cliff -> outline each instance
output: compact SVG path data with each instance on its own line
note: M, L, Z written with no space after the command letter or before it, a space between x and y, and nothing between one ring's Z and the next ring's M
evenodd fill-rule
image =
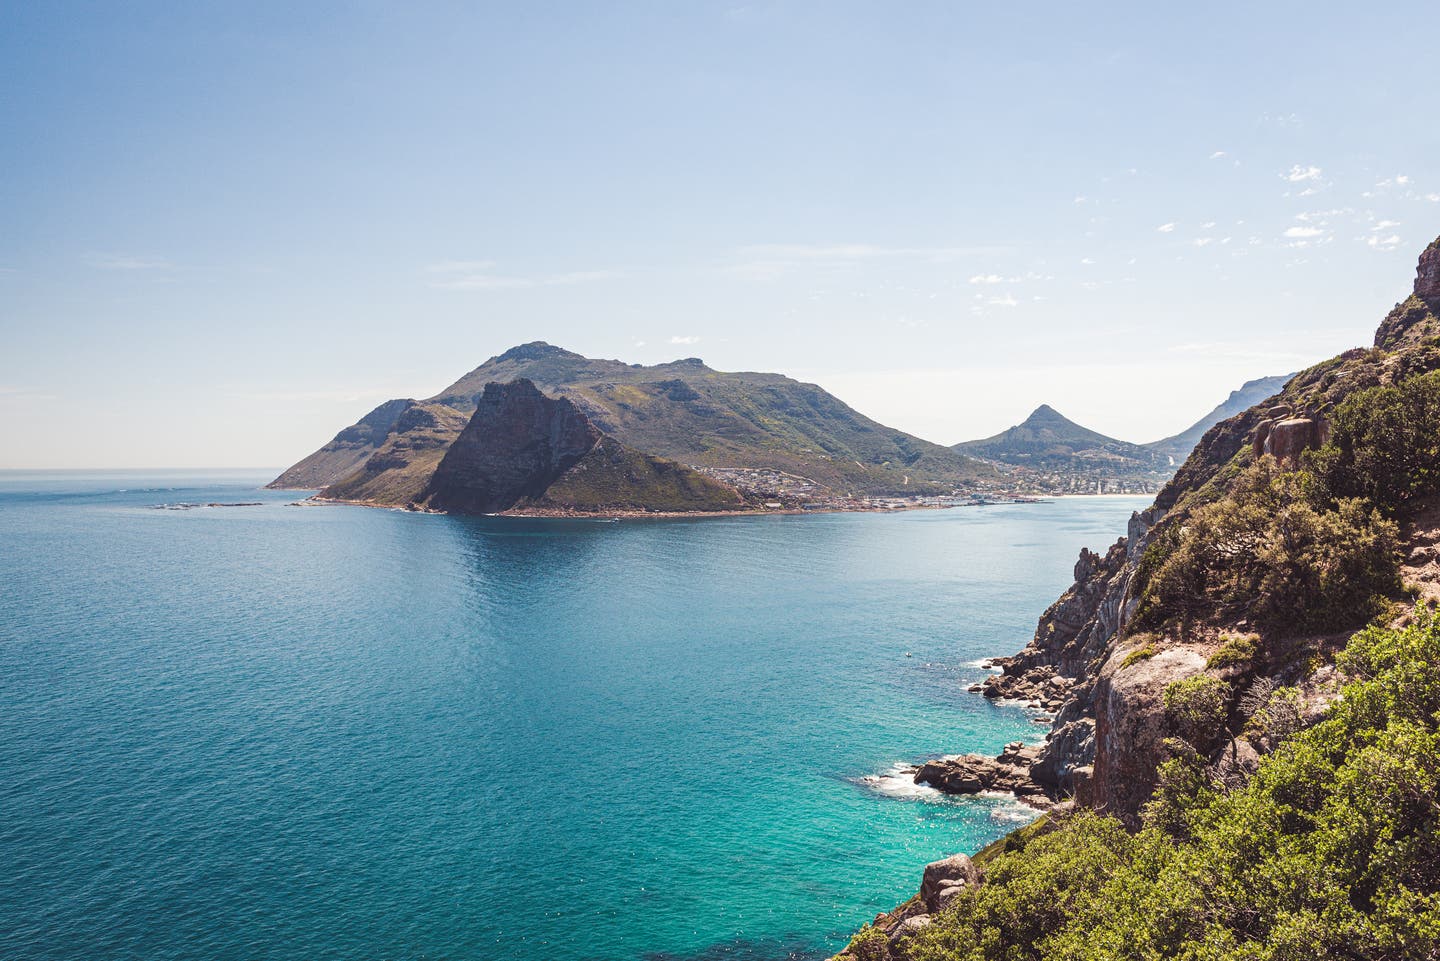
M1440 629L1408 612L1412 597L1440 599L1440 325L1440 244L1439 239L1421 255L1413 292L1382 321L1372 349L1355 349L1298 374L1276 395L1211 427L1154 503L1103 556L1082 550L1072 587L1042 616L1032 641L980 689L986 696L1024 700L1053 714L1045 743L987 759L969 756L919 768L917 778L961 794L993 786L964 773L1007 768L999 786L1056 811L1035 837L1026 835L942 914L912 900L858 938L845 958L1075 957L1172 957L1204 941L1214 957L1272 957L1242 946L1270 942L1308 899L1302 878L1324 874L1374 933L1382 923L1366 871L1375 845L1359 840L1349 856L1304 847L1295 836L1329 803L1370 811L1366 829L1408 845L1390 869L1408 898L1440 898L1440 875L1420 868L1438 812L1373 796L1389 781L1360 780L1348 799L1329 800L1342 770L1361 759L1309 727L1362 722L1334 715L1336 703L1361 703L1382 669L1400 672L1384 689L1418 681L1416 665L1393 651L1440 644ZM1205 915L1150 929L1152 912L1134 919L1103 883L1112 871L1127 872L1133 891L1172 884L1170 870L1199 845L1216 845L1216 873L1271 872L1236 885L1268 885L1276 901L1269 916L1226 915L1220 893L1209 894ZM1363 729L1420 723L1420 741L1395 748L1440 786L1440 738L1432 690L1424 689L1364 714ZM1319 922L1302 943L1366 944L1328 957L1435 957L1440 935L1400 931L1393 950ZM1029 928L997 905L1047 886L1047 924ZM1071 851L1106 852L1103 870L1058 880L1050 873ZM1275 851L1260 858L1226 849L1225 823ZM1310 785L1307 799L1271 793L1293 775ZM1310 774L1284 766L1302 750L1320 750ZM1290 804L1290 821L1261 818L1255 805ZM1132 927L1110 942L1095 933L1113 923ZM1087 904L1103 905L1108 917L1085 912ZM970 950L987 936L995 950ZM1179 902L1193 894L1164 887Z
M637 452L605 435L569 399L546 397L531 381L520 379L507 384L489 383L477 400L474 412L459 436L448 448L416 502L430 509L458 513L656 511L696 512L745 509L745 501L734 489L675 462Z

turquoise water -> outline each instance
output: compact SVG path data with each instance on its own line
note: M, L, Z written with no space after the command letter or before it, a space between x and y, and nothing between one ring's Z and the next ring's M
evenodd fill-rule
M931 754L990 749L1041 733L1024 715L966 693L981 657L1022 647L1042 610L1067 584L1078 547L1108 545L1141 500L1116 498L917 513L602 523L424 516L357 508L284 506L295 495L253 490L263 476L51 475L0 473L0 958L39 959L516 959L524 961L807 958L840 946L853 928L913 892L925 862L993 840L1028 816L1009 801L887 795L861 779ZM152 504L260 499L265 506L163 512Z

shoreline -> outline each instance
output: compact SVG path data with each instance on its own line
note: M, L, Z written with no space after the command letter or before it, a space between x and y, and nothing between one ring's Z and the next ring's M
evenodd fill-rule
M789 516L847 513L872 513L881 514L928 510L947 510L966 507L1001 506L1042 503L1049 499L1020 496L1013 499L989 501L978 503L848 506L735 509L708 511L655 511L628 509L601 511L582 511L560 508L519 508L496 513L468 515L372 501L322 497L318 493L291 503L297 506L351 506L443 516L511 517L520 518L606 520L663 519L695 519L711 517L744 517ZM311 488L282 488L268 487L263 489L279 491L303 491Z

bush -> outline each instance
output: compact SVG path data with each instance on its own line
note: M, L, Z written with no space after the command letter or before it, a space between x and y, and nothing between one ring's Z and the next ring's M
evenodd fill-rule
M1221 634L1222 645L1207 661L1207 669L1218 669L1233 666L1250 666L1261 652L1259 635L1251 633L1237 635Z
M1440 493L1440 371L1415 376L1396 385L1376 387L1353 394L1337 407L1332 417L1332 445L1310 458L1336 495L1368 498L1389 515L1401 514L1419 498Z
M1163 701L1167 718L1181 737L1198 750L1202 751L1221 740L1226 730L1230 686L1218 678L1205 673L1169 683L1163 691Z
M1326 485L1308 470L1284 471L1267 455L1243 472L1225 498L1197 508L1188 516L1168 523L1143 556L1137 575L1141 598L1136 626L1159 628L1170 622L1224 624L1249 620L1275 636L1316 631L1329 632L1358 626L1385 609L1387 597L1399 594L1399 528L1360 498L1333 499Z

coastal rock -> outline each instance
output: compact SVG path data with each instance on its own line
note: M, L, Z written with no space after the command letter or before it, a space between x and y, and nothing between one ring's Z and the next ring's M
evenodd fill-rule
M981 877L979 870L966 854L957 854L945 859L928 864L924 870L920 896L929 912L933 913L947 907L960 891L979 884Z
M1009 792L1026 799L1042 799L1046 792L1032 780L1030 770L1039 753L1039 746L1013 742L996 758L978 754L951 756L929 761L919 766L914 775L916 784L927 784L949 794L975 794L985 792Z

